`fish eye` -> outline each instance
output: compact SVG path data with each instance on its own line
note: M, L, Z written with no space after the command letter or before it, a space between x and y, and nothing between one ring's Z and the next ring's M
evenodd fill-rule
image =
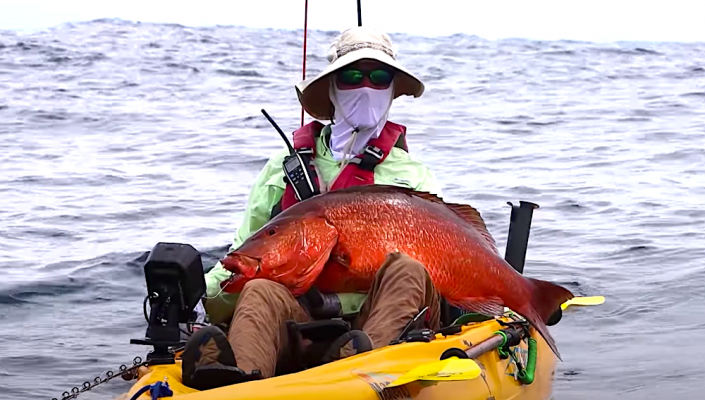
M271 228L267 231L267 235L269 236L273 236L276 232L277 231L273 228Z

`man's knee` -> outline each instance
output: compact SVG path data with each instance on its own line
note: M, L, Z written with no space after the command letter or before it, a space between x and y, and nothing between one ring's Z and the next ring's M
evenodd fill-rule
M249 298L255 298L264 301L280 298L288 293L286 287L276 282L265 279L253 279L253 280L246 282L240 294L240 301Z
M267 291L276 290L283 287L283 285L273 281L266 279L261 279L257 278L259 279L254 279L247 282L245 284L243 287L242 292L243 293L247 291Z
M422 263L415 259L403 253L396 252L388 255L383 267L380 271L385 276L406 276L421 279L425 279L429 278L428 272Z

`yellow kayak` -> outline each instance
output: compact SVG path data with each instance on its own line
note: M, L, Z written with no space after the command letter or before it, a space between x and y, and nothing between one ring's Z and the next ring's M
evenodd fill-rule
M471 356L479 367L479 372L475 378L459 380L428 380L421 378L393 387L387 386L419 366L437 364L446 350L454 348L470 353L482 342L489 343L488 339L497 338L496 332L505 328L499 321L512 322L511 313L506 313L503 317L481 322L471 322L460 327L460 332L445 336L439 333L429 342L406 342L377 349L303 371L261 380L251 381L204 391L200 391L184 386L181 379L181 361L178 353L175 364L149 366L141 370L126 398L130 399L142 388L160 381L166 382L173 393L173 398L178 400L295 399L354 399L358 400L403 399L483 399L547 399L551 397L557 359L540 335L532 327L528 330L532 339L525 338L516 346L504 346L504 358L497 347L476 357ZM536 347L535 368L532 382L523 383L519 374L529 361L528 341L535 341ZM148 390L138 399L150 399Z
M136 344L155 345L162 342L162 349L154 359L166 359L164 364L155 363L139 368L134 385L121 399L150 399L150 387L155 389L155 395L181 400L347 399L364 400L418 399L449 400L457 399L500 400L510 399L541 400L551 398L557 359L543 338L519 316L507 308L501 317L488 319L466 314L438 333L428 332L418 342L405 337L404 341L311 368L266 379L254 380L202 391L185 386L182 382L180 352L165 354L163 344L178 339L177 322L184 322L205 291L205 285L199 253L188 245L157 243L145 265L150 307L160 311L149 315L148 340L131 341ZM518 272L523 273L523 263L533 203L522 202L521 206L513 206L507 255ZM561 309L572 305L596 305L605 301L599 296L592 298L575 298L563 305L547 325L555 325L561 317ZM170 316L166 324L159 316Z

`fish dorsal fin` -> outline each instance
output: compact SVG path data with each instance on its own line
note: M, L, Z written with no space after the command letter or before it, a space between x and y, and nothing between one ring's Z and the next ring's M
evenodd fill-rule
M463 204L448 203L436 195L426 192L422 192L403 187L391 185L367 185L363 186L355 186L337 190L337 192L380 193L391 193L395 192L404 193L410 196L415 196L425 200L444 205L465 221L472 225L483 237L490 246L493 251L498 252L495 240L489 232L484 221L479 212L471 206Z
M488 230L484 221L480 214L476 209L469 205L464 204L448 203L444 201L439 197L429 193L412 191L411 195L444 205L465 221L474 226L490 246L493 251L498 252L495 240L494 239Z
M495 240L490 233L479 212L474 208L468 205L456 204L451 204L445 203L449 208L453 210L456 214L475 227L478 231L488 243L493 251L498 252Z

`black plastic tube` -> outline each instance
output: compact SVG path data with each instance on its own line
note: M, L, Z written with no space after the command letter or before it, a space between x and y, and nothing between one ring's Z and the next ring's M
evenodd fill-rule
M520 273L523 273L527 250L533 210L539 207L538 205L530 202L520 201L520 205L516 206L509 202L507 203L512 207L508 237L505 253L505 260L516 270Z

